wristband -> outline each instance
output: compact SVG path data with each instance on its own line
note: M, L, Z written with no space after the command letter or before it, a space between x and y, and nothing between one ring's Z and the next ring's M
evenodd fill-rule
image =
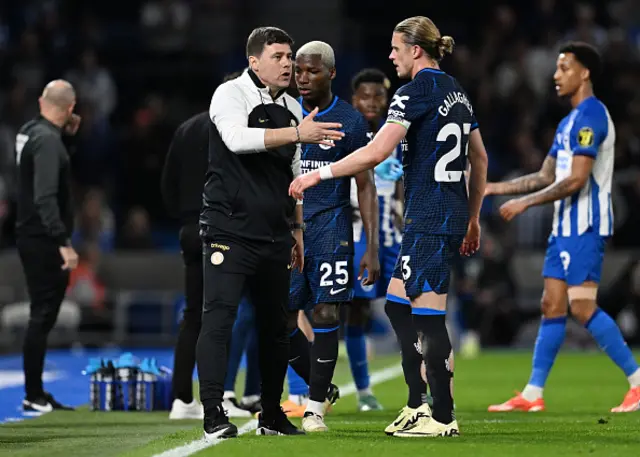
M299 130L298 126L295 126L296 136L297 134L297 139L296 143L300 143L301 142Z
M318 169L320 178L322 180L326 180L333 179L333 174L331 169L331 165L327 165Z
M291 231L292 230L301 230L304 232L306 228L306 224L304 222L302 223L294 223L290 224Z

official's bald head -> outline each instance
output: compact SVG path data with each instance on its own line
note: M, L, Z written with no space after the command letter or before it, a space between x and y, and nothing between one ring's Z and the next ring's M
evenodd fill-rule
M55 80L48 83L44 89L41 98L42 101L61 110L65 111L76 102L76 95L73 86L68 82L64 80Z

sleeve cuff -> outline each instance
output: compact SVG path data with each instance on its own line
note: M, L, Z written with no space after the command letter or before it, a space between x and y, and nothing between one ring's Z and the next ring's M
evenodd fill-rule
M411 122L404 119L390 117L385 121L388 123L392 123L401 125L407 129L408 130L411 124Z
M69 237L63 234L64 235L59 235L55 237L55 239L57 243L60 247L70 247L71 245L71 241Z
M588 149L582 149L578 148L573 151L573 155L581 155L589 157L595 159L597 155L597 151L595 151Z

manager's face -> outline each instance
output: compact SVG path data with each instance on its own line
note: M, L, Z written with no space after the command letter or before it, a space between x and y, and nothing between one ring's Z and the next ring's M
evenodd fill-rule
M251 56L250 63L252 69L266 86L278 88L289 88L292 72L292 51L289 44L274 43L274 44L265 45L260 56Z

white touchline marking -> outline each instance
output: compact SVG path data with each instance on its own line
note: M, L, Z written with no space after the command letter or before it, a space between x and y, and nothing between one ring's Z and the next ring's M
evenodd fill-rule
M155 455L152 457L186 457L194 454L206 448L220 444L226 440L219 438L210 440L206 440L204 437L189 443ZM245 424L238 429L238 435L244 434L253 431L257 428L258 421L254 419Z
M201 438L184 445L153 455L153 457L187 457L207 448L223 443L227 439L218 439L208 440ZM402 374L402 367L398 365L394 365L374 372L370 375L370 385L372 386L396 378ZM258 424L258 420L252 420L238 428L238 435L249 433L257 429ZM353 382L339 387L341 397L352 395L357 392L356 385Z

